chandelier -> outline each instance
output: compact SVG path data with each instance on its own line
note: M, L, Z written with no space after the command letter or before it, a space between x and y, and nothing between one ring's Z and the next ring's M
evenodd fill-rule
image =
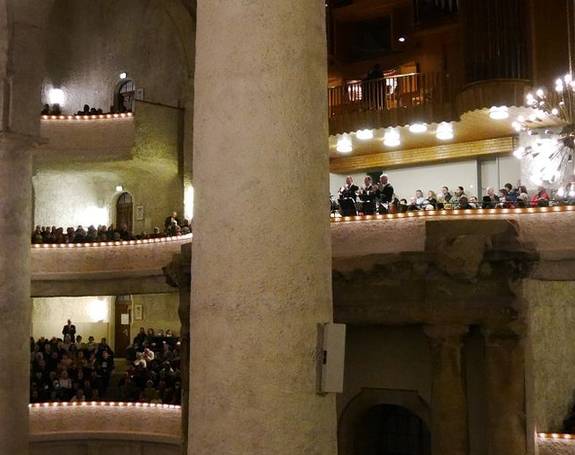
M534 111L527 117L520 115L512 125L518 133L527 133L527 138L523 140L524 144L514 151L514 156L524 161L523 165L532 183L538 186L549 185L557 189L557 195L568 194L575 190L575 186L573 174L573 157L575 146L575 77L569 72L563 77L556 80L554 90L540 88L533 93L528 93L525 100L525 105ZM543 120L552 120L559 125L554 128L544 128Z

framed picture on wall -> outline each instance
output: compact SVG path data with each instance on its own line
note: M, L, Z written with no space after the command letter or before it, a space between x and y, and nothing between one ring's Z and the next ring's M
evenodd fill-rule
M141 304L137 304L135 305L134 306L134 320L142 320L143 318L143 308Z
M136 220L139 221L143 221L144 219L144 206L137 206L136 209Z

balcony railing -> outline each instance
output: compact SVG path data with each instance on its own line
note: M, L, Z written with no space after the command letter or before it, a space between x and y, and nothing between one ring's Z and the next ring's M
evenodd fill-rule
M378 128L391 126L404 125L416 122L438 122L452 120L454 108L454 92L451 80L447 75L440 73L418 73L395 76L378 79L349 82L343 85L328 89L329 106L330 134L335 134L354 131L366 128Z

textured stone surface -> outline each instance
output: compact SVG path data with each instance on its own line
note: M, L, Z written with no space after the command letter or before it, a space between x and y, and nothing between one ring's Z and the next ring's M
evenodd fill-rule
M575 441L571 440L539 440L538 445L539 455L573 455L575 452Z
M137 406L109 406L99 405L94 405L34 407L30 408L30 435L35 440L62 439L65 433L72 439L90 438L90 434L108 434L110 439L115 435L120 439L133 439L144 438L153 441L179 443L180 429L179 423L181 415L180 408L172 409Z
M198 16L195 118L194 180L196 191L195 243L192 260L191 355L191 385L190 454L333 455L336 451L336 417L334 396L316 396L316 324L332 320L331 300L328 189L325 11L324 2L271 0L199 1ZM224 175L232 187L217 183Z
M343 258L381 254L388 254L423 251L425 246L425 226L427 222L432 223L439 222L417 218L409 219L401 219L354 223L337 223L332 226L333 258ZM520 241L524 244L530 245L540 253L543 260L557 260L575 257L575 248L566 239L572 238L575 233L575 212L558 213L525 214L519 215L507 214L483 216L475 215L448 218L447 220L510 220L516 223Z
M530 375L533 388L531 397L532 413L535 419L535 428L540 432L561 432L563 421L568 415L573 402L575 387L575 344L573 340L573 328L575 324L575 282L547 282L527 280L523 284L522 294L528 305L529 339L531 362Z
M133 293L171 292L170 287L165 283L162 267L170 263L174 254L178 253L182 244L190 242L190 237L158 243L118 246L105 246L61 248L32 248L32 275L35 285L33 286L34 296L69 295L92 295ZM94 285L100 281L100 292L94 293ZM145 286L147 282L153 286Z
M179 455L181 409L171 409L130 406L80 406L64 406L34 407L30 409L30 429L31 437L30 454L35 455L61 455L65 454L86 455L95 455L105 453L109 455Z
M142 232L152 233L154 226L163 229L165 217L174 210L182 214L183 188L183 177L179 170L180 136L183 132L180 123L180 111L173 109L137 102L137 116L133 119L84 121L48 121L49 124L71 123L71 137L62 135L50 138L60 142L46 144L47 149L41 148L35 153L34 200L34 224L69 227L81 225L116 224L116 204L120 193L115 190L118 185L132 195L134 208L133 217L133 231L138 234ZM100 140L89 140L83 148L79 148L75 135L91 124L100 125L93 134L100 134ZM136 207L143 207L143 219L136 217ZM59 126L52 129L65 129L67 126ZM126 137L118 138L124 132Z

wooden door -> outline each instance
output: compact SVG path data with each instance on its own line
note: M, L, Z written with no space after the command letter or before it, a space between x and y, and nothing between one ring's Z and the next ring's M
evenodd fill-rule
M133 232L133 201L132 197L129 193L125 192L118 198L116 209L116 228L119 229L124 225L126 225L129 232Z
M114 310L115 326L115 338L114 349L117 357L124 357L126 349L131 342L130 335L131 311L131 296L117 296L116 298Z

